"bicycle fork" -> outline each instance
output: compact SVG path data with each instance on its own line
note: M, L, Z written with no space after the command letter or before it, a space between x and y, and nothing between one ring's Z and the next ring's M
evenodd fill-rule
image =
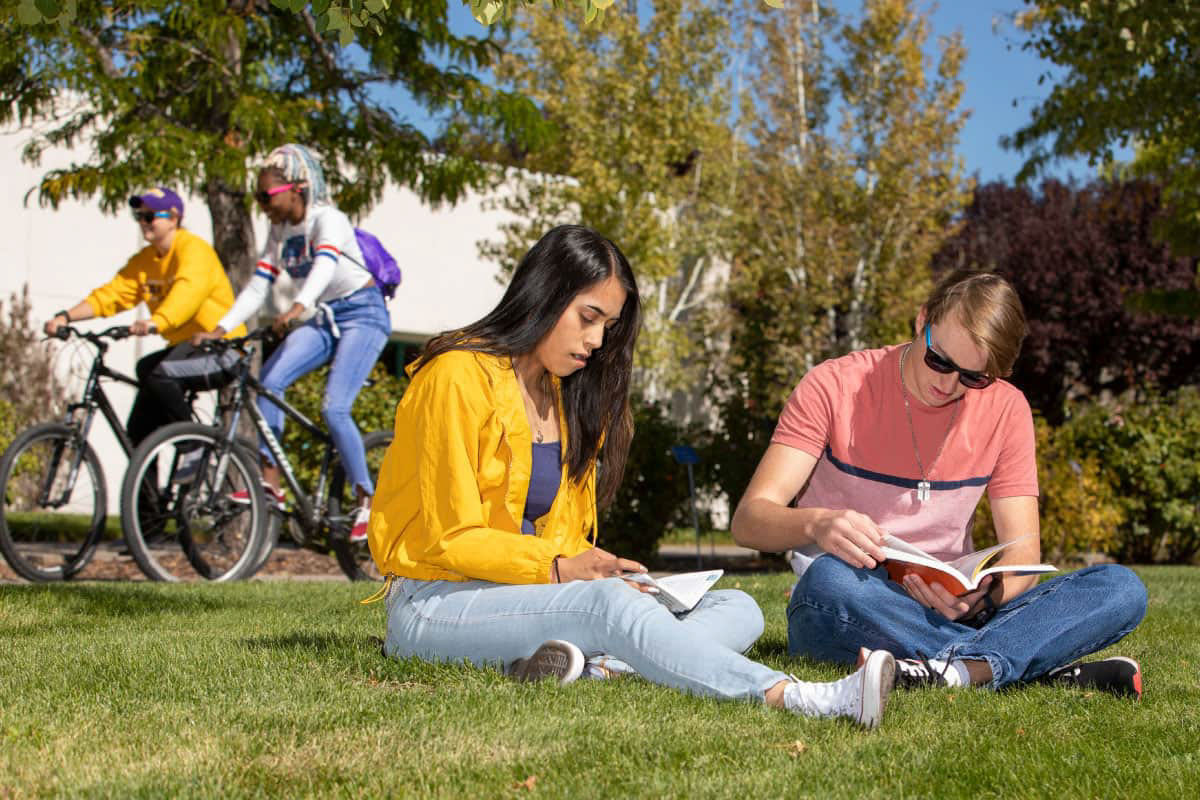
M55 445L38 499L40 506L48 508L59 508L67 503L74 488L85 453L87 439L94 416L94 409L84 404L74 404L67 409L66 424L71 430L75 452L71 462L66 481L58 497L51 500L50 496L67 441L61 440ZM88 409L80 425L73 418L76 411L82 408Z

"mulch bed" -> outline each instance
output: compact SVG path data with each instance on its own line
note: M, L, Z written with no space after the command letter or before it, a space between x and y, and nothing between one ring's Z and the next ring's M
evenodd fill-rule
M279 544L274 550L270 558L261 570L256 574L256 578L283 579L299 577L312 578L346 579L334 558L285 544ZM107 543L100 546L92 561L80 573L73 577L72 581L143 581L147 579L131 556L120 554L124 543ZM0 581L24 583L0 557Z

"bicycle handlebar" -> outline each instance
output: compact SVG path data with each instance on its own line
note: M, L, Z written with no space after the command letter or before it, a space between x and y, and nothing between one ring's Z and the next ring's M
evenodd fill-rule
M213 339L203 342L198 349L202 352L210 352L232 348L244 353L246 345L254 341L261 341L275 334L269 325L260 327L252 331L245 336L232 338Z
M63 341L68 340L72 334L78 338L82 338L99 345L101 339L107 338L115 341L130 337L130 326L114 326L99 332L82 330L70 325L63 325L58 328L53 337Z

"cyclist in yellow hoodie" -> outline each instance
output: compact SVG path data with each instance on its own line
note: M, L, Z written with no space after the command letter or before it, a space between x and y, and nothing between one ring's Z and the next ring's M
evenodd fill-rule
M855 673L834 683L806 683L743 656L763 631L763 615L752 597L736 589L708 591L693 609L676 615L633 582L646 567L597 547L596 507L612 499L621 480L633 432L629 398L634 346L640 324L640 300L631 267L615 244L586 227L567 225L550 230L523 258L500 304L482 320L432 340L410 372L412 379L395 414L395 437L382 462L369 527L369 543L376 565L388 578L385 653L392 657L504 665L517 679L555 678L559 683L632 671L655 683L698 695L757 702L809 717L847 717L867 727L878 726L894 674L893 656L877 649Z
M216 355L195 352L187 341L193 334L212 330L233 304L234 291L215 251L204 239L181 227L184 204L177 194L167 187L156 187L131 197L129 203L147 245L134 254L110 282L97 288L75 306L58 312L42 326L47 336L53 336L62 325L98 317L108 317L145 302L152 316L130 325L132 335L161 334L171 346L146 355L136 364L139 387L126 427L134 446L161 426L191 418L184 389L218 388L227 379ZM228 336L245 335L241 325Z

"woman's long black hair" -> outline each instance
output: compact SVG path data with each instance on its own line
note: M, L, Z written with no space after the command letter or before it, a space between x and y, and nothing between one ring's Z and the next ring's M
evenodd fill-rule
M581 483L598 454L602 435L605 449L604 465L598 478L598 502L602 506L610 502L620 485L633 433L629 394L634 348L641 322L640 299L632 269L616 244L586 226L562 225L548 231L521 260L500 303L482 319L459 330L445 332L426 344L418 369L438 355L451 350L468 350L509 357L529 354L550 331L575 297L582 291L615 275L628 293L618 319L605 334L602 346L591 353L586 365L562 380L568 440L565 456L570 480Z

